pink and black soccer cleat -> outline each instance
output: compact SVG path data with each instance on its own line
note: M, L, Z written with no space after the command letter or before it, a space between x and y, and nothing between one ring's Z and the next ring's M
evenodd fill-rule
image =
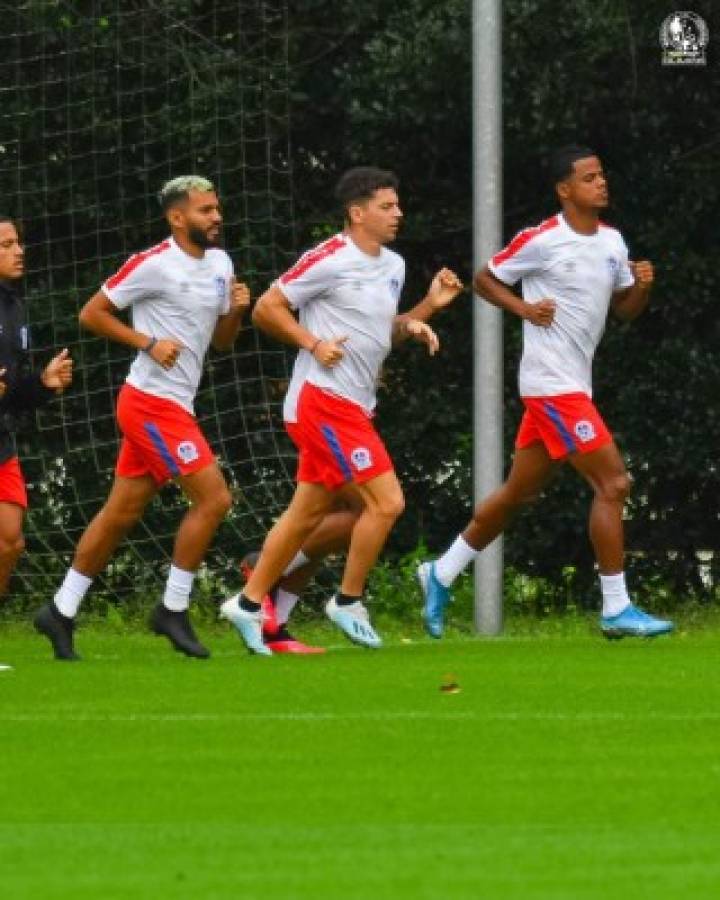
M264 597L261 604L263 644L275 653L286 653L302 655L321 654L326 652L326 648L306 644L293 637L288 631L285 624L278 623L274 597L276 588L272 588ZM254 551L247 554L240 563L240 571L247 582L259 557L259 551Z

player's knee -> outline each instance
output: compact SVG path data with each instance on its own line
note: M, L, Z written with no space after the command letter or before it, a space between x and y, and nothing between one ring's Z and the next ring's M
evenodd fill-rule
M599 487L599 492L604 499L613 502L623 503L629 495L631 490L631 480L628 474L624 472L615 475L602 482Z
M538 501L541 495L541 491L536 489L526 489L518 494L515 499L514 506L519 507L532 505Z
M394 522L403 514L405 507L405 499L401 490L396 490L381 500L378 504L377 513L383 518Z
M212 496L205 499L202 504L203 507L208 514L219 521L225 518L232 506L232 497L228 487L222 489L215 492Z
M127 533L136 523L140 517L141 513L136 511L132 506L124 509L103 510L103 530L111 534L117 534L121 535Z
M217 499L218 507L218 512L223 519L232 508L233 500L232 496L227 486L219 495Z
M0 558L5 562L16 560L25 551L25 540L23 534L5 536L0 538Z
M509 513L522 507L534 504L540 498L541 490L533 486L517 485L506 484L500 490L498 494L498 499L501 505L506 507Z

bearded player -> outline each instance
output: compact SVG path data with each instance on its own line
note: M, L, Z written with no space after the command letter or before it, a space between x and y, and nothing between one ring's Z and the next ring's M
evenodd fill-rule
M53 600L38 611L34 626L50 640L57 660L76 660L73 636L78 609L94 578L103 570L117 546L142 515L147 505L167 482L175 479L190 503L178 529L165 591L151 614L151 630L168 638L175 650L202 659L210 655L191 628L188 611L194 577L218 526L231 506L231 496L216 459L196 421L193 406L209 344L221 351L232 348L251 300L247 287L234 279L232 261L219 245L222 221L219 200L211 182L198 176L182 176L166 183L158 196L171 233L161 244L131 257L86 304L80 314L80 323L94 333L138 350L117 402L117 422L123 436L110 495L80 539L71 566ZM117 314L130 308L133 324L124 324Z

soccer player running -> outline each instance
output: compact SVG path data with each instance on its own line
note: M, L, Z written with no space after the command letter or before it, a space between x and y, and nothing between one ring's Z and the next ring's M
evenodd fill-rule
M560 463L568 462L589 484L594 492L589 521L589 533L597 561L602 595L601 631L608 637L653 636L672 630L672 623L647 614L630 601L624 573L623 506L631 485L620 452L592 400L591 369L594 352L603 332L609 308L620 320L632 321L646 309L653 280L653 266L649 261L629 262L627 248L619 232L599 220L608 203L607 181L599 157L587 147L567 146L553 154L551 173L562 211L536 227L523 230L474 277L475 290L489 302L523 319L523 351L519 372L519 389L525 409L517 437L515 454L507 482L478 505L468 526L439 559L421 564L417 572L425 598L424 617L428 634L440 638L452 583L468 564L509 525L515 512L536 499ZM519 279L522 283L522 300L510 289Z
M353 529L364 508L362 496L356 491L353 482L348 482L337 490L331 510L327 512L285 568L279 581L273 585L262 601L263 641L273 652L303 654L324 652L324 648L311 646L295 638L288 629L288 621L302 593L313 578L327 555L335 553L345 553L349 545ZM412 313L414 318L426 320L444 309L457 298L459 282L455 275L447 269L442 269L433 279L423 303L417 305ZM293 430L297 422L297 396L304 374L299 365L295 370L293 378L294 383L288 392L284 412L286 426ZM251 551L241 560L240 567L246 581L250 577L260 555L259 551ZM301 309L301 322L304 315Z
M220 613L235 625L250 650L267 655L272 652L262 640L261 602L315 529L326 527L325 517L336 510L336 495L349 484L362 502L362 510L352 526L347 559L339 592L326 604L326 614L351 640L369 647L379 647L382 641L371 625L363 599L366 578L404 506L403 493L386 449L372 422L379 371L393 344L411 339L425 344L432 355L439 347L437 336L424 321L434 310L432 295L449 293L454 297L463 286L450 270L436 274L428 296L405 315L396 313L405 275L404 259L385 246L396 237L402 216L397 192L398 182L393 173L370 167L356 167L342 175L335 192L344 209L345 229L308 252L259 299L253 314L253 322L269 335L300 348L285 403L286 428L299 450L297 486L292 502L266 537L261 555L241 593L223 602Z
M13 286L24 274L25 254L16 223L8 216L0 215L0 596L6 594L10 577L24 548L22 528L25 509L28 504L25 482L19 463L14 432L21 419L61 392L71 383L73 364L67 349L55 356L41 372L31 371L28 355L29 334L23 305Z
M234 279L232 261L219 246L222 218L218 197L210 180L196 176L182 176L165 183L158 197L172 235L157 246L132 256L83 307L79 321L95 334L139 350L117 400L117 421L123 436L109 498L82 535L71 566L53 600L38 611L34 626L50 640L57 660L77 660L73 640L75 619L80 605L94 578L102 571L121 540L140 518L146 506L168 480L175 479L191 504L177 531L170 570L162 599L155 607L150 620L153 632L167 637L178 652L201 659L210 655L194 633L187 614L193 579L215 532L230 507L232 498L217 462L193 414L193 405L209 343L219 350L231 349L250 303L249 289ZM132 309L132 327L121 322L117 312Z

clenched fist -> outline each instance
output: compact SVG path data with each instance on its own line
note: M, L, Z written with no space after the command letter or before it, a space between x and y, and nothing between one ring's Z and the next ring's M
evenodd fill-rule
M231 281L230 298L230 311L242 315L249 309L251 298L250 288L243 282L238 282L234 276Z
M443 268L437 272L432 281L429 289L427 295L435 311L439 310L450 304L463 288L463 284L454 272L447 268Z
M342 345L348 340L348 336L343 336L335 338L317 341L311 352L317 361L326 368L333 368L341 361L344 356L344 350Z
M557 305L555 301L547 298L534 303L526 303L526 313L524 317L533 324L542 327L548 327L553 323Z
M177 361L180 352L183 348L182 344L174 339L167 339L163 338L156 341L147 351L153 360L166 370L171 369Z
M629 266L634 276L636 284L641 287L646 289L650 287L654 280L654 268L651 262L644 260L643 261L629 262Z

